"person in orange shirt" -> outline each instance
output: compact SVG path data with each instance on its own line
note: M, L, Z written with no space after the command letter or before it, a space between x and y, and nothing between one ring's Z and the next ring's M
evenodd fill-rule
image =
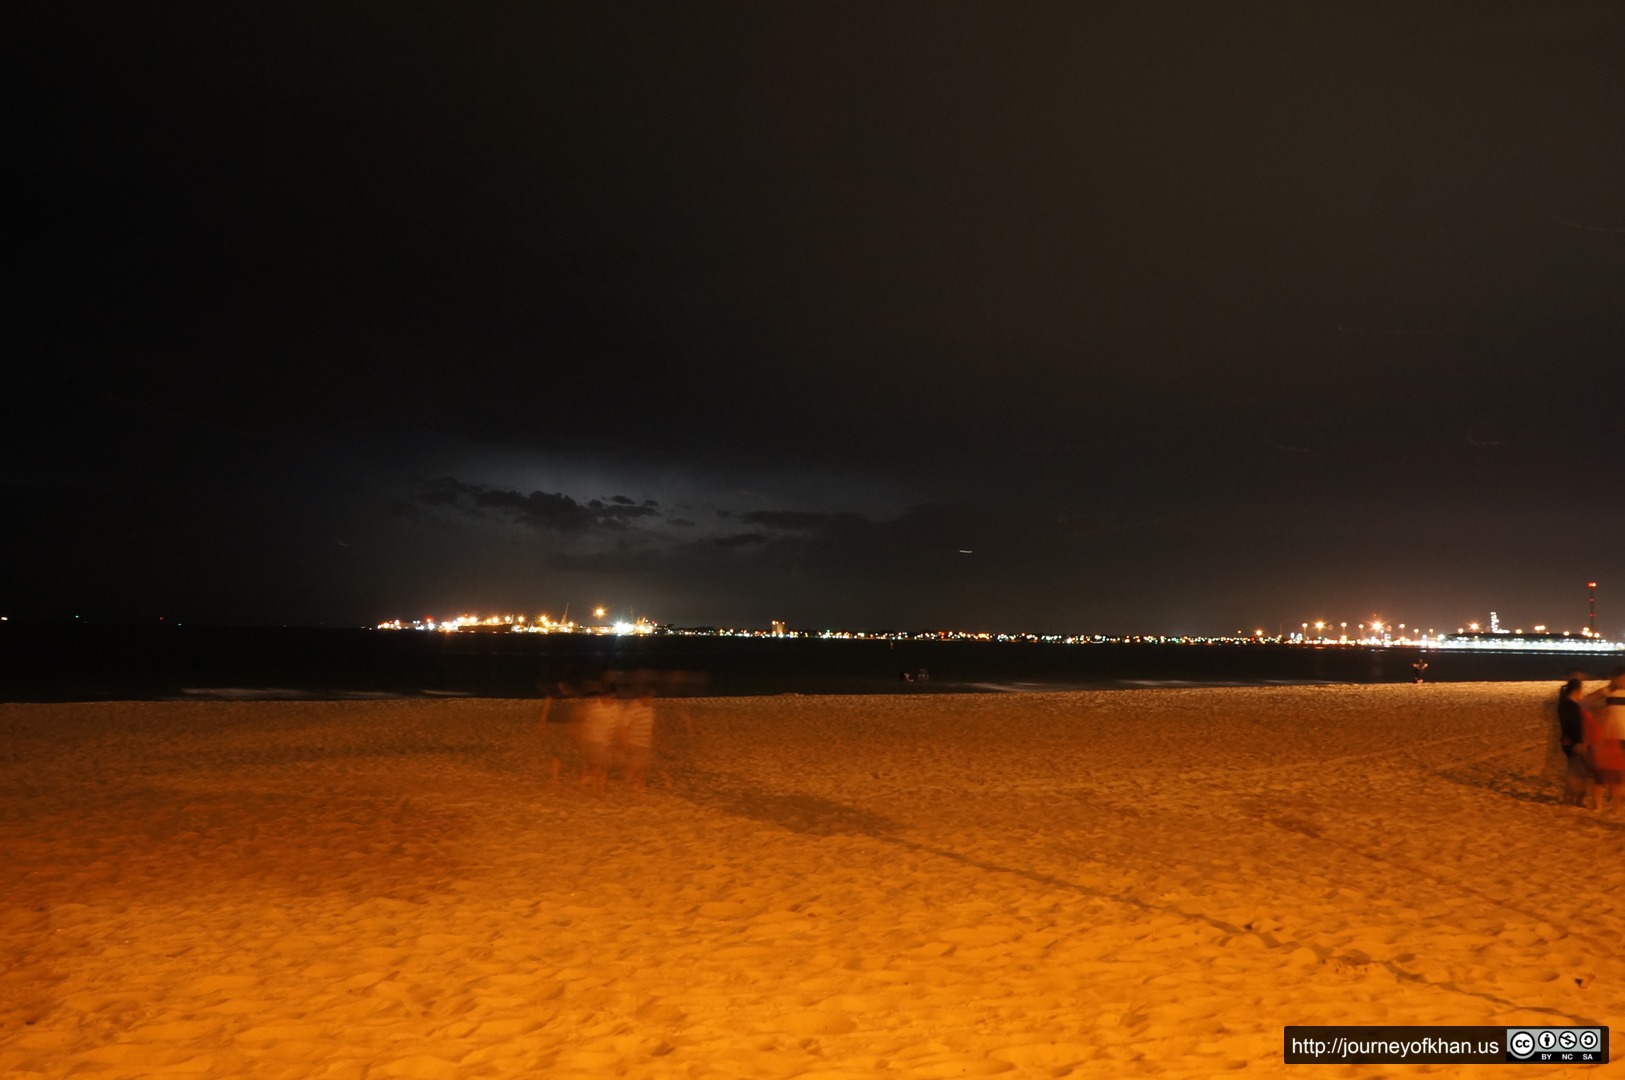
M1625 783L1625 711L1625 668L1615 669L1609 685L1589 696L1585 737L1594 779L1591 803L1593 809L1600 809L1601 791L1607 789L1610 809L1618 808Z

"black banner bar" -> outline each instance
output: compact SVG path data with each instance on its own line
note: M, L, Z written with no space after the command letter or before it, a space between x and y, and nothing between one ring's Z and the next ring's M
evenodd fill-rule
M1379 1063L1384 1064L1465 1064L1470 1063L1599 1064L1608 1062L1608 1027L1596 1026L1504 1027L1500 1026L1288 1026L1284 1028L1284 1063L1293 1064Z

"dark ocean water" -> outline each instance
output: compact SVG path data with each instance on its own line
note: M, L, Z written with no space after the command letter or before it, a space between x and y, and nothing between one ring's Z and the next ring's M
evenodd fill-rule
M341 699L367 697L536 697L563 678L610 669L700 673L689 691L726 696L777 694L901 694L1118 688L1163 685L1257 685L1304 683L1375 683L1413 681L1413 663L1425 658L1428 682L1551 680L1554 686L1575 666L1599 675L1625 658L1544 654L1420 653L1417 649L1243 645L907 642L658 636L613 638L572 635L461 634L339 629L0 624L0 701L155 700L196 697Z

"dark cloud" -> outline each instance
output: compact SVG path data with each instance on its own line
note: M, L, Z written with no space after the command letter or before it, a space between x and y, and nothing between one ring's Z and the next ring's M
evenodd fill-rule
M821 513L801 511L752 511L739 514L739 518L744 522L781 530L824 534L861 530L871 526L871 522L863 515L852 513Z
M452 508L471 515L495 514L524 527L566 534L583 534L596 529L621 530L634 520L659 516L655 503L639 504L626 496L613 496L608 500L592 499L582 503L564 494L535 491L524 493L461 482L447 476L422 483L418 493L418 500L426 506Z
M737 548L765 544L769 538L763 533L739 533L712 539L711 543L720 548Z
M643 504L637 504L632 500L623 496L613 497L607 502L597 499L590 500L587 504L588 508L598 515L600 522L611 522L621 525L633 520L660 516L657 505L651 501Z

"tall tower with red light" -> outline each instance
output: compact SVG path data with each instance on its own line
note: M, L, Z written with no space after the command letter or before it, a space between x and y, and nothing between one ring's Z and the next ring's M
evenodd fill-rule
M1589 598L1588 636L1597 636L1596 621L1595 591L1598 584L1594 581L1588 582Z

